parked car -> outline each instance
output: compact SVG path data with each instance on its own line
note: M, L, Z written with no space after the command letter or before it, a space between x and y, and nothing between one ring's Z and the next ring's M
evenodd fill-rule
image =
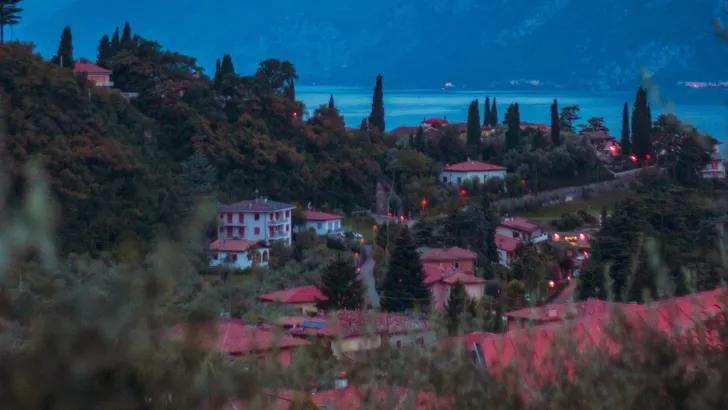
M362 234L357 232L353 232L352 234L354 238L359 239L360 239L364 236Z

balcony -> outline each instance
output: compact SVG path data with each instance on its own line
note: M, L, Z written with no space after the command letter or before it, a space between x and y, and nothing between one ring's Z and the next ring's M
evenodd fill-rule
M272 240L280 239L284 239L287 238L290 232L286 232L281 230L282 231L274 231L273 233L269 233L268 237Z
M542 242L548 240L549 235L546 233L539 234L541 235L531 237L531 243L537 243Z
M278 226L283 225L287 223L290 223L290 218L280 217L282 218L275 218L271 220L270 218L268 221L268 226Z

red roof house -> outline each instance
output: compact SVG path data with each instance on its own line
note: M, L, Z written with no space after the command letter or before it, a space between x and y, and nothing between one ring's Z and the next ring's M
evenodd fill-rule
M548 235L542 227L523 218L518 217L516 218L510 218L502 220L496 230L496 233L507 237L511 237L522 240L528 243L536 243L548 240Z
M506 176L506 168L501 166L482 162L469 160L464 162L448 165L444 168L440 176L440 180L446 184L461 184L466 180L470 180L476 183L483 183L491 179L497 178L504 181Z
M458 247L450 247L452 248L432 249L419 256L426 277L424 283L431 291L433 305L438 309L443 309L446 305L451 289L459 282L463 283L470 297L477 300L483 297L487 281L474 276L477 253Z
M210 244L209 248L210 256L210 266L223 266L243 270L255 265L263 267L268 266L269 258L269 248L255 241L236 239L218 239Z
M104 87L112 87L114 83L110 81L111 71L94 64L86 62L79 62L74 65L73 73L79 75L83 75L97 86Z
M318 235L344 235L344 231L342 225L343 216L334 214L316 211L304 211L304 223L301 225L294 228L295 232L301 232L313 230Z
M525 242L521 239L496 233L494 237L496 246L498 248L499 260L498 262L502 265L506 266L510 266L515 256L515 252L519 246L523 245Z
M449 124L448 123L446 116L442 119L434 117L431 118L422 120L422 125L425 125L434 127L438 127Z
M317 301L321 301L327 299L316 286L303 286L259 295L258 294L257 299L266 302L273 302L292 306L304 313L315 312L319 311L316 306Z

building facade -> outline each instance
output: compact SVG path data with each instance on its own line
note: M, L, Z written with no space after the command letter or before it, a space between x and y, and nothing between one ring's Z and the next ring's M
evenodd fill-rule
M95 64L83 62L77 62L73 69L73 73L79 75L84 75L90 82L99 87L113 87L114 84L111 80L112 71L102 68Z
M442 183L452 185L452 184L459 185L468 180L479 183L483 183L489 180L497 178L505 182L506 174L506 168L496 165L475 161L468 161L460 163L446 166L440 175L440 180Z
M521 240L526 243L537 243L545 241L549 239L547 232L542 228L536 224L530 222L523 218L505 218L496 229L496 234Z
M713 152L711 156L711 162L702 170L702 174L703 178L722 179L726 177L725 163L724 160L719 152L719 148L720 142L717 142L713 148Z
M323 212L311 211L304 211L304 223L300 226L295 227L295 232L314 230L317 235L343 235L344 231L342 225L343 216Z
M269 262L270 250L268 247L262 246L257 242L253 241L229 239L218 239L211 244L209 248L210 256L210 266L219 266L232 268L242 270L254 266L267 267Z
M290 246L292 239L292 212L295 206L279 202L271 201L266 198L259 198L253 200L243 201L221 207L218 219L218 239L238 239L265 243L269 245L273 242L279 241Z

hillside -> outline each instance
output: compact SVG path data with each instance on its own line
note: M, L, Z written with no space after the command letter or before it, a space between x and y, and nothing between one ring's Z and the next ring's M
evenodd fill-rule
M471 0L445 1L375 0L363 6L328 0L310 3L281 0L274 9L265 3L222 1L211 7L198 2L159 0L141 3L136 0L110 3L101 14L90 0L74 0L50 16L30 22L22 29L28 39L43 39L42 44L54 52L55 44L46 39L57 39L64 25L71 24L76 39L98 39L104 30L130 21L135 31L160 41L169 47L196 56L208 68L221 53L230 52L239 69L253 71L258 61L267 58L287 59L296 63L303 84L320 83L369 86L375 74L382 71L390 87L440 87L446 80L471 88L498 86L501 82L519 78L536 79L570 87L607 88L632 88L637 82L641 68L649 68L665 85L680 80L715 80L723 78L722 70L728 62L728 53L712 33L711 21L719 9L718 1L654 0L637 2L624 0L504 0L485 2ZM78 51L91 57L96 54L92 46L79 44ZM150 6L164 13L148 13Z

